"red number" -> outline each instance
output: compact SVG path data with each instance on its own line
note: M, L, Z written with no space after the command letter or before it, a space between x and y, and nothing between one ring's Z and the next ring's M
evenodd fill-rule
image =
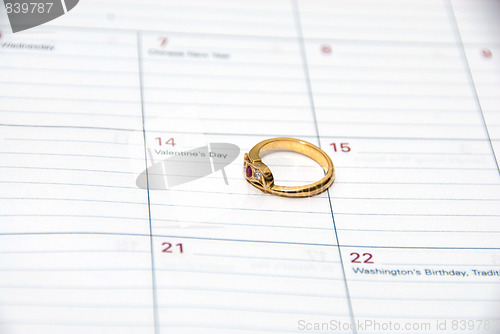
M158 38L160 41L160 45L161 47L165 47L168 41L168 38L164 37L158 37Z
M172 253L173 252L169 249L173 246L171 245L173 244L165 242L161 244L163 245L161 246L166 246L166 248L164 248L162 252L168 253Z
M484 58L492 58L492 51L489 49L485 48L481 50L481 52Z
M347 143L341 143L341 150L344 152L350 152L351 150L352 149L348 146L349 144Z
M326 44L323 44L321 47L321 52L324 54L328 55L332 53L332 49L330 45Z
M362 263L359 259L360 259L361 255L358 253L353 252L349 255L355 257L351 259L352 264L353 263L361 263L372 264L375 262L370 261L373 257L373 255L369 253L365 253L361 256L367 257Z
M353 263L360 263L362 262L357 260L361 257L360 256L358 253L351 253L350 256L354 256L352 255L356 256L350 261Z
M167 145L171 144L169 145L175 146L174 138L171 138L167 140L165 144Z
M340 143L340 151L346 153L351 151L351 149L349 145L349 143ZM336 143L332 143L330 144L333 148L334 152L339 152L338 148Z
M174 147L176 145L174 139L175 138L169 138L165 143L165 145L172 145ZM158 141L158 145L161 146L162 146L162 141L161 137L158 137L154 139Z
M372 264L375 262L370 261L373 257L373 255L369 253L364 253L363 256L368 256L368 258L363 262L365 263Z
M167 242L165 242L161 244L163 245L161 246L165 246L162 251L162 252L167 253L173 253L173 250L171 250L172 246L172 244ZM179 248L179 253L183 254L183 247L182 243L178 243L178 244L174 245Z

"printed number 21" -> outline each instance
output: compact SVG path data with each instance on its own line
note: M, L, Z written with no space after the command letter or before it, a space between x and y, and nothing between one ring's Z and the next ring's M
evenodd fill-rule
M161 245L164 246L162 252L167 253L173 253L175 252L171 249L173 246L171 243L165 242ZM174 246L178 247L178 251L179 253L183 253L183 245L180 243L179 243Z

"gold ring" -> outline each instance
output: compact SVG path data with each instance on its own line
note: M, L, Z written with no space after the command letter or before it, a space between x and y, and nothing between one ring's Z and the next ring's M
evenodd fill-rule
M322 150L318 147L308 142L302 140L291 138L272 138L261 142L254 146L249 152L244 154L244 173L246 180L261 191L275 195L287 197L307 197L316 195L328 189L334 181L334 166L329 156ZM325 175L322 179L314 183L302 186L280 186L274 184L274 178L272 173L268 166L261 161L260 153L269 150L286 151L293 151L307 156L315 161L323 168Z

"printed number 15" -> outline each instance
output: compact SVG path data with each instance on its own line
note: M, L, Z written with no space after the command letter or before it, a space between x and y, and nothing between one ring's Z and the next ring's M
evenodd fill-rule
M332 143L330 144L333 148L334 152L344 152L346 153L351 151L351 149L349 145L349 143L340 143L340 147L338 149L337 143Z

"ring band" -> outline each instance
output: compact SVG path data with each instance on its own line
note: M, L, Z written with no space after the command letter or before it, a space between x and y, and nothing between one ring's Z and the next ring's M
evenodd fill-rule
M334 166L329 156L322 150L318 147L308 142L302 140L291 138L272 138L261 142L254 146L249 152L244 154L244 173L246 180L261 191L275 195L287 197L309 197L321 193L330 187L334 181ZM268 166L263 163L259 153L270 150L287 151L296 152L307 156L315 161L323 168L325 175L322 179L314 183L302 186L280 186L274 184L274 178L272 173Z

